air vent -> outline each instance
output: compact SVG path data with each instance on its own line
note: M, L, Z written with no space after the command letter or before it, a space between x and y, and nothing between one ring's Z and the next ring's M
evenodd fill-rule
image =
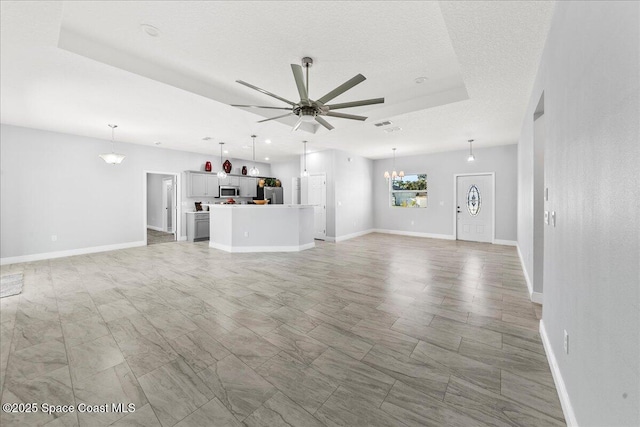
M374 126L379 127L387 126L393 123L390 121L382 121L384 122L375 123Z
M388 133L400 131L403 129L400 127L391 127L393 128L388 128L384 130L384 131Z

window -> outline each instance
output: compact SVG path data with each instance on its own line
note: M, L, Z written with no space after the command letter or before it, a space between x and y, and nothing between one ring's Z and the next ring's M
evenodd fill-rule
M390 205L393 207L416 208L427 208L427 174L407 174L402 178L398 177L390 181Z
M476 216L480 212L481 202L480 193L478 189L475 185L471 185L468 191L467 198L467 208L471 216Z

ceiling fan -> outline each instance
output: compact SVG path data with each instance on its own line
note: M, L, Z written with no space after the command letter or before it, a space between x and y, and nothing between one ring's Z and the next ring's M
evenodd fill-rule
M379 98L335 104L325 104L333 99L367 79L363 75L359 74L344 83L317 100L309 99L309 69L313 63L312 58L304 57L302 63L306 70L306 83L303 75L302 66L295 64L290 64L301 100L296 103L241 80L236 80L236 82L267 95L289 104L291 107L280 107L245 105L231 105L237 107L288 110L288 113L259 121L258 123L279 119L293 114L299 118L291 131L295 131L305 122L317 122L329 130L335 128L321 116L325 116L364 121L367 117L356 115L334 112L334 110L383 103L385 98Z

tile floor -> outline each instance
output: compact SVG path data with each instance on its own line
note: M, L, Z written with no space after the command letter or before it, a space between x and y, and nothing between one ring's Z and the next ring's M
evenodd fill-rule
M150 229L147 229L147 244L150 245L162 243L175 242L175 235L172 233L163 232Z
M319 242L316 248L299 253L231 254L207 248L207 242L165 244L2 267L3 272L24 271L25 287L22 295L0 299L0 384L2 403L34 402L61 405L134 403L136 412L0 414L0 425L101 426L397 426L559 426L565 423L537 328L542 307L530 303L515 248L502 246L372 234L337 244Z

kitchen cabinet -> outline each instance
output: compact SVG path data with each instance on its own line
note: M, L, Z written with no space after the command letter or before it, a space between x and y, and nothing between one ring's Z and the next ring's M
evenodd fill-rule
M233 176L227 175L227 177L220 179L219 180L219 185L224 186L231 186L238 187L241 185L240 182L242 178L241 178L237 176Z
M209 212L186 212L187 220L187 241L191 242L203 240L208 240L210 236L210 225Z
M187 197L218 197L218 187L219 185L217 175L210 173L187 172Z
M240 197L257 197L257 186L256 179L252 178L242 177L240 180Z

